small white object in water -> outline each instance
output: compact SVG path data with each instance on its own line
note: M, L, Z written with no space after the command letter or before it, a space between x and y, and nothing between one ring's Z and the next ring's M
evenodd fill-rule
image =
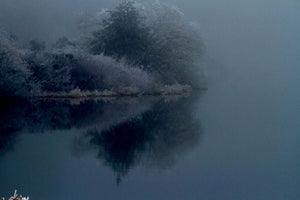
M13 196L8 199L11 200L29 200L29 197L22 197L22 195L18 196L17 194L17 190L16 189ZM5 200L3 197L1 200Z

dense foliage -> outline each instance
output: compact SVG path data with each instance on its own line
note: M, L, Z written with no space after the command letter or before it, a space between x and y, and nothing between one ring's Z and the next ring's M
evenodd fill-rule
M93 37L90 42L90 46L92 53L97 54L103 53L104 55L111 56L118 60L125 56L129 64L140 64L140 62L150 45L151 41L149 35L149 31L142 22L142 18L135 7L133 6L133 2L128 1L121 4L114 11L110 11L108 17L102 20L102 26L100 30L93 33Z
M25 57L24 52L20 51L16 44L14 39L6 34L3 30L0 34L0 97L23 97L28 95L31 90L32 84L30 80L30 71L26 62L25 61Z
M203 51L203 44L198 29L196 25L188 22L180 11L174 7L170 7L162 4L155 4L141 5L130 1L123 3L114 10L101 13L105 16L100 19L101 29L94 32L90 44L91 52L95 54L101 54L108 55L118 60L124 57L128 64L140 65L145 66L147 70L160 76L161 79L168 83L178 82L183 83L194 84L195 81L191 75L196 72L197 75L196 67L194 67L195 62L201 55Z
M46 93L69 92L75 89L79 91L123 91L129 89L138 93L155 93L159 87L166 85L182 85L187 84L194 87L199 86L199 68L196 64L203 50L203 44L197 27L187 21L178 9L157 3L147 5L126 0L113 10L100 13L100 18L93 23L95 28L85 40L70 41L67 37L59 38L52 46L46 46L45 42L41 42L34 40L29 41L28 49L18 46L17 41L4 32L0 32L0 97L21 97L38 96Z

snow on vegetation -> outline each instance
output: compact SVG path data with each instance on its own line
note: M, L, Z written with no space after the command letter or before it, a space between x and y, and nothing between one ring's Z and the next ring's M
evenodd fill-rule
M138 89L142 91L147 89L153 81L153 77L148 73L138 67L134 67L124 63L117 61L110 57L102 55L93 55L87 57L79 62L75 70L74 74L77 73L75 83L77 80L76 86L82 89L91 90L113 88L118 90L120 89L129 87ZM86 75L92 79L89 81L85 81ZM84 74L85 77L78 77Z
M203 44L200 36L200 32L196 25L187 21L183 13L176 7L162 4L157 1L153 4L130 1L123 1L114 10L103 9L95 15L93 19L88 20L83 39L72 41L65 37L60 38L53 45L46 47L45 43L34 40L30 41L28 47L23 49L19 47L17 40L0 30L0 97L26 98L34 96L47 97L76 97L121 96L134 96L148 94L177 94L189 92L194 88L199 88L199 79L201 72L197 63L203 52Z
M117 89L98 91L99 90L89 91L85 91L78 88L72 90L68 92L44 92L39 95L40 97L51 98L86 98L107 97L111 97L130 96L151 95L174 95L187 94L191 92L193 88L189 85L185 85L175 84L173 85L166 85L160 86L154 89L147 93L141 93L137 88L131 87L124 87Z
M30 72L25 61L25 53L17 47L17 45L13 37L8 35L4 30L0 30L0 96L8 96L6 97L15 96L23 96L28 95L30 88L29 80Z

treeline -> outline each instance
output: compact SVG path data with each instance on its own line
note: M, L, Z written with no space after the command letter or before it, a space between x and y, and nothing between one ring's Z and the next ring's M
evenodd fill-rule
M186 20L183 14L176 8L157 3L151 4L141 4L131 1L125 1L113 10L102 10L95 18L88 34L83 39L72 41L65 37L61 38L54 44L47 46L42 42L31 40L26 48L21 48L16 39L5 32L0 32L0 97L24 98L34 96L62 94L67 94L74 90L79 91L114 91L110 94L129 94L160 93L162 86L169 85L177 86L188 85L194 87L199 87L199 67L196 62L200 57L203 51L203 44L197 27ZM178 88L176 92L180 92Z

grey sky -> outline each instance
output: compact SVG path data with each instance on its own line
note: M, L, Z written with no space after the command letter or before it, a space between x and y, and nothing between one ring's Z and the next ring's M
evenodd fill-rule
M187 1L179 0L166 0L161 1L176 5L184 12L189 19L198 22L201 27L204 40L207 47L207 52L210 56L226 65L233 66L245 66L246 69L251 66L266 65L271 66L278 65L283 65L288 59L290 63L296 62L296 52L299 52L300 34L299 20L300 18L300 9L299 1L291 0L211 0L191 0ZM59 37L64 35L69 36L76 35L77 31L76 21L82 13L88 14L92 14L104 7L111 8L119 2L119 0L112 1L107 0L20 0L0 0L0 23L6 30L22 39L37 39L51 41L55 40Z

